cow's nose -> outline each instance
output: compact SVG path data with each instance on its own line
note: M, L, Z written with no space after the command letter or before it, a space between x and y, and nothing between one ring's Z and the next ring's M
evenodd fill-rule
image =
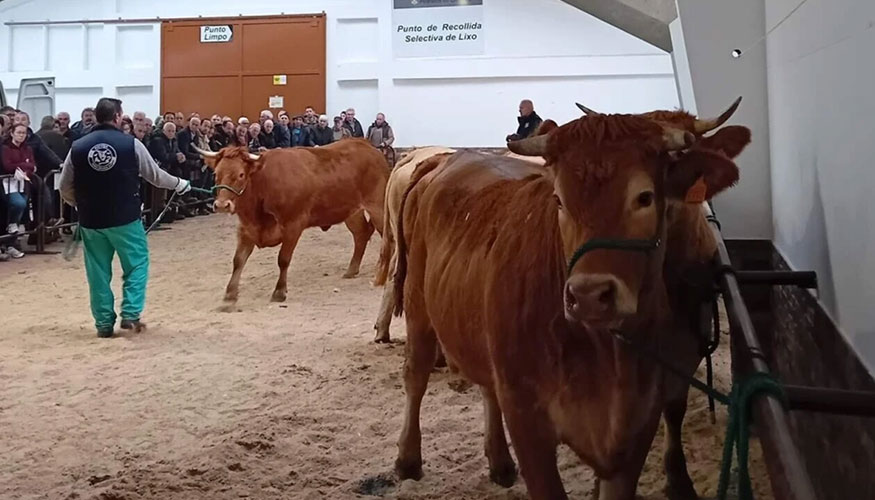
M564 293L565 309L565 316L569 321L582 322L588 324L616 320L618 311L628 309L619 305L622 285L616 277L609 275L574 275L567 280Z

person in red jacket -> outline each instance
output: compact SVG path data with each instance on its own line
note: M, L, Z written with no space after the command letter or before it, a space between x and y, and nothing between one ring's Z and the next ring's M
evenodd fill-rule
M2 144L2 162L4 174L12 174L16 180L7 181L10 185L7 197L8 203L8 218L7 233L13 235L23 232L24 228L20 223L26 210L28 199L25 190L20 188L21 182L30 182L29 175L35 174L36 166L33 150L27 143L27 126L19 123L13 126L10 137ZM9 251L11 256L18 258L24 254L10 247Z

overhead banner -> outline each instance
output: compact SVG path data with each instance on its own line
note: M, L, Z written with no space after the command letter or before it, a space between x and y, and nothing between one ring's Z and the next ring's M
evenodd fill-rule
M393 50L396 58L456 56L484 54L483 0L394 0L393 19Z

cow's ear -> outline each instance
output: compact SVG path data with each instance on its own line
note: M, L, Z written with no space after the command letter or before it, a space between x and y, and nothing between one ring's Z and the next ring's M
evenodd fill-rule
M751 132L749 128L742 126L726 126L719 130L714 134L710 136L701 138L696 145L696 149L710 150L720 152L730 158L734 158L740 154L743 150L751 141Z
M670 164L666 179L665 190L667 198L691 203L700 203L711 198L722 191L734 185L739 180L739 170L735 163L726 156L718 152L707 150L694 149L684 153Z
M559 127L555 121L551 119L545 119L539 126L534 135L540 135L547 134L551 132Z

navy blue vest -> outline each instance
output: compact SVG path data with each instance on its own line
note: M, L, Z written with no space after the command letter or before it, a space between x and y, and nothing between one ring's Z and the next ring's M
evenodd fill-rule
M139 167L134 147L134 137L125 134L111 125L97 125L92 132L73 142L71 149L71 159L74 169L74 185L80 225L90 229L101 229L124 225L139 219L141 215L140 182Z

